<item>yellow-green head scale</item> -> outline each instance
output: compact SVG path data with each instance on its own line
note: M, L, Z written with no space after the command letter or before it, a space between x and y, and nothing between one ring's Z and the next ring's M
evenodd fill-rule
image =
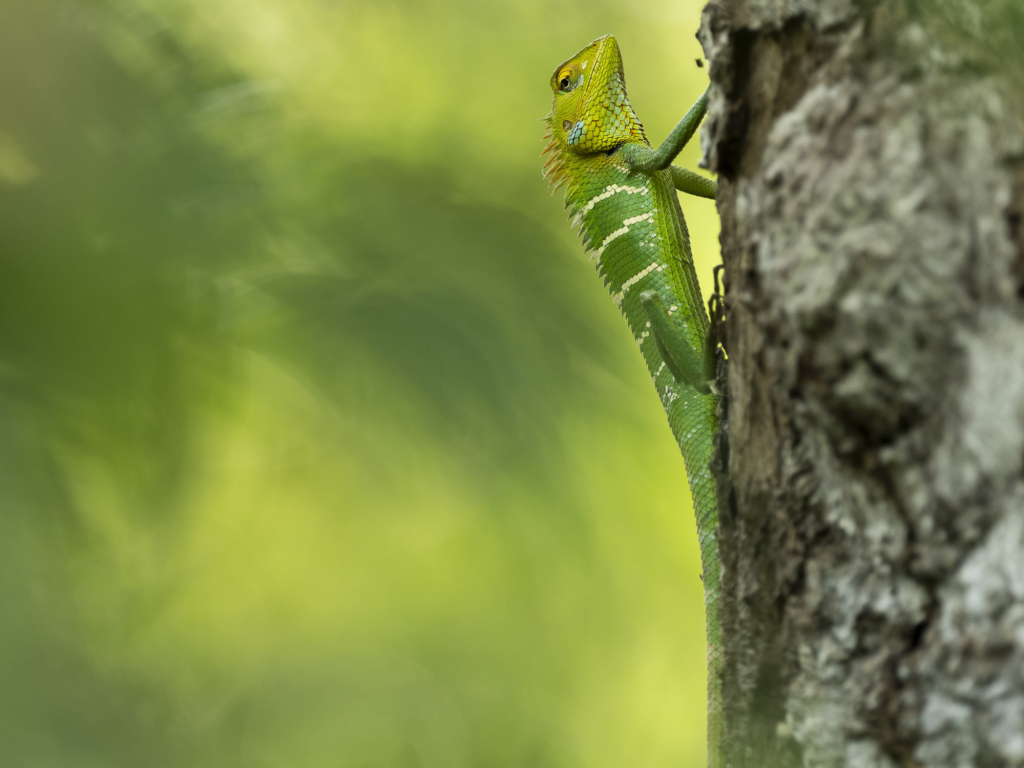
M554 101L551 113L547 116L549 142L544 151L552 153L545 167L545 172L556 189L566 181L567 166L578 156L611 151L628 141L647 143L644 131L627 98L621 53L614 36L607 35L596 40L554 70L550 80Z

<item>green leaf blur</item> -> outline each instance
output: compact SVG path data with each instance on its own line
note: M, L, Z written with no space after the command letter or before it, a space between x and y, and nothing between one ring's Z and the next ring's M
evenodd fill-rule
M699 562L683 467L639 354L541 177L538 154L552 68L594 38L612 30L623 46L631 97L652 138L659 141L704 89L708 70L695 67L700 2L398 0L364 3L335 0L4 0L0 10L0 549L0 765L18 767L405 768L695 766L703 763L705 662ZM713 203L684 200L705 289L718 246ZM700 150L691 145L680 162L694 168Z

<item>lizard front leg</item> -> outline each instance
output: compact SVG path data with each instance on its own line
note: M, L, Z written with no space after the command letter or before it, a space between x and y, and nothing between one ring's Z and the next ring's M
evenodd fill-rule
M657 150L640 143L627 143L622 147L621 154L624 161L635 170L649 172L663 170L669 167L672 162L689 141L706 112L708 95L706 90L682 119L675 127Z
M715 199L717 192L717 181L672 164L670 169L674 186L679 191L692 195L711 199Z

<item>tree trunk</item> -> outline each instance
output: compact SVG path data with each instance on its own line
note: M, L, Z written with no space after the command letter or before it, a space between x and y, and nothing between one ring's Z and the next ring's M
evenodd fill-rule
M718 174L726 289L728 372L718 456L726 656L725 695L729 766L1024 766L1024 155L1019 2L952 0L719 0L706 7L700 37L711 65L712 101L703 136L706 162Z

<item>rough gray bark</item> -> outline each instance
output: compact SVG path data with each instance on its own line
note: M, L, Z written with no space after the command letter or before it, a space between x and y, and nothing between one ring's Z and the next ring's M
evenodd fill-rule
M1024 149L1016 25L1023 17L1011 3L958 0L719 0L706 7L700 37L711 65L712 99L703 137L707 163L718 173L726 281L728 380L719 455L726 676L726 726L731 766L1024 766Z

